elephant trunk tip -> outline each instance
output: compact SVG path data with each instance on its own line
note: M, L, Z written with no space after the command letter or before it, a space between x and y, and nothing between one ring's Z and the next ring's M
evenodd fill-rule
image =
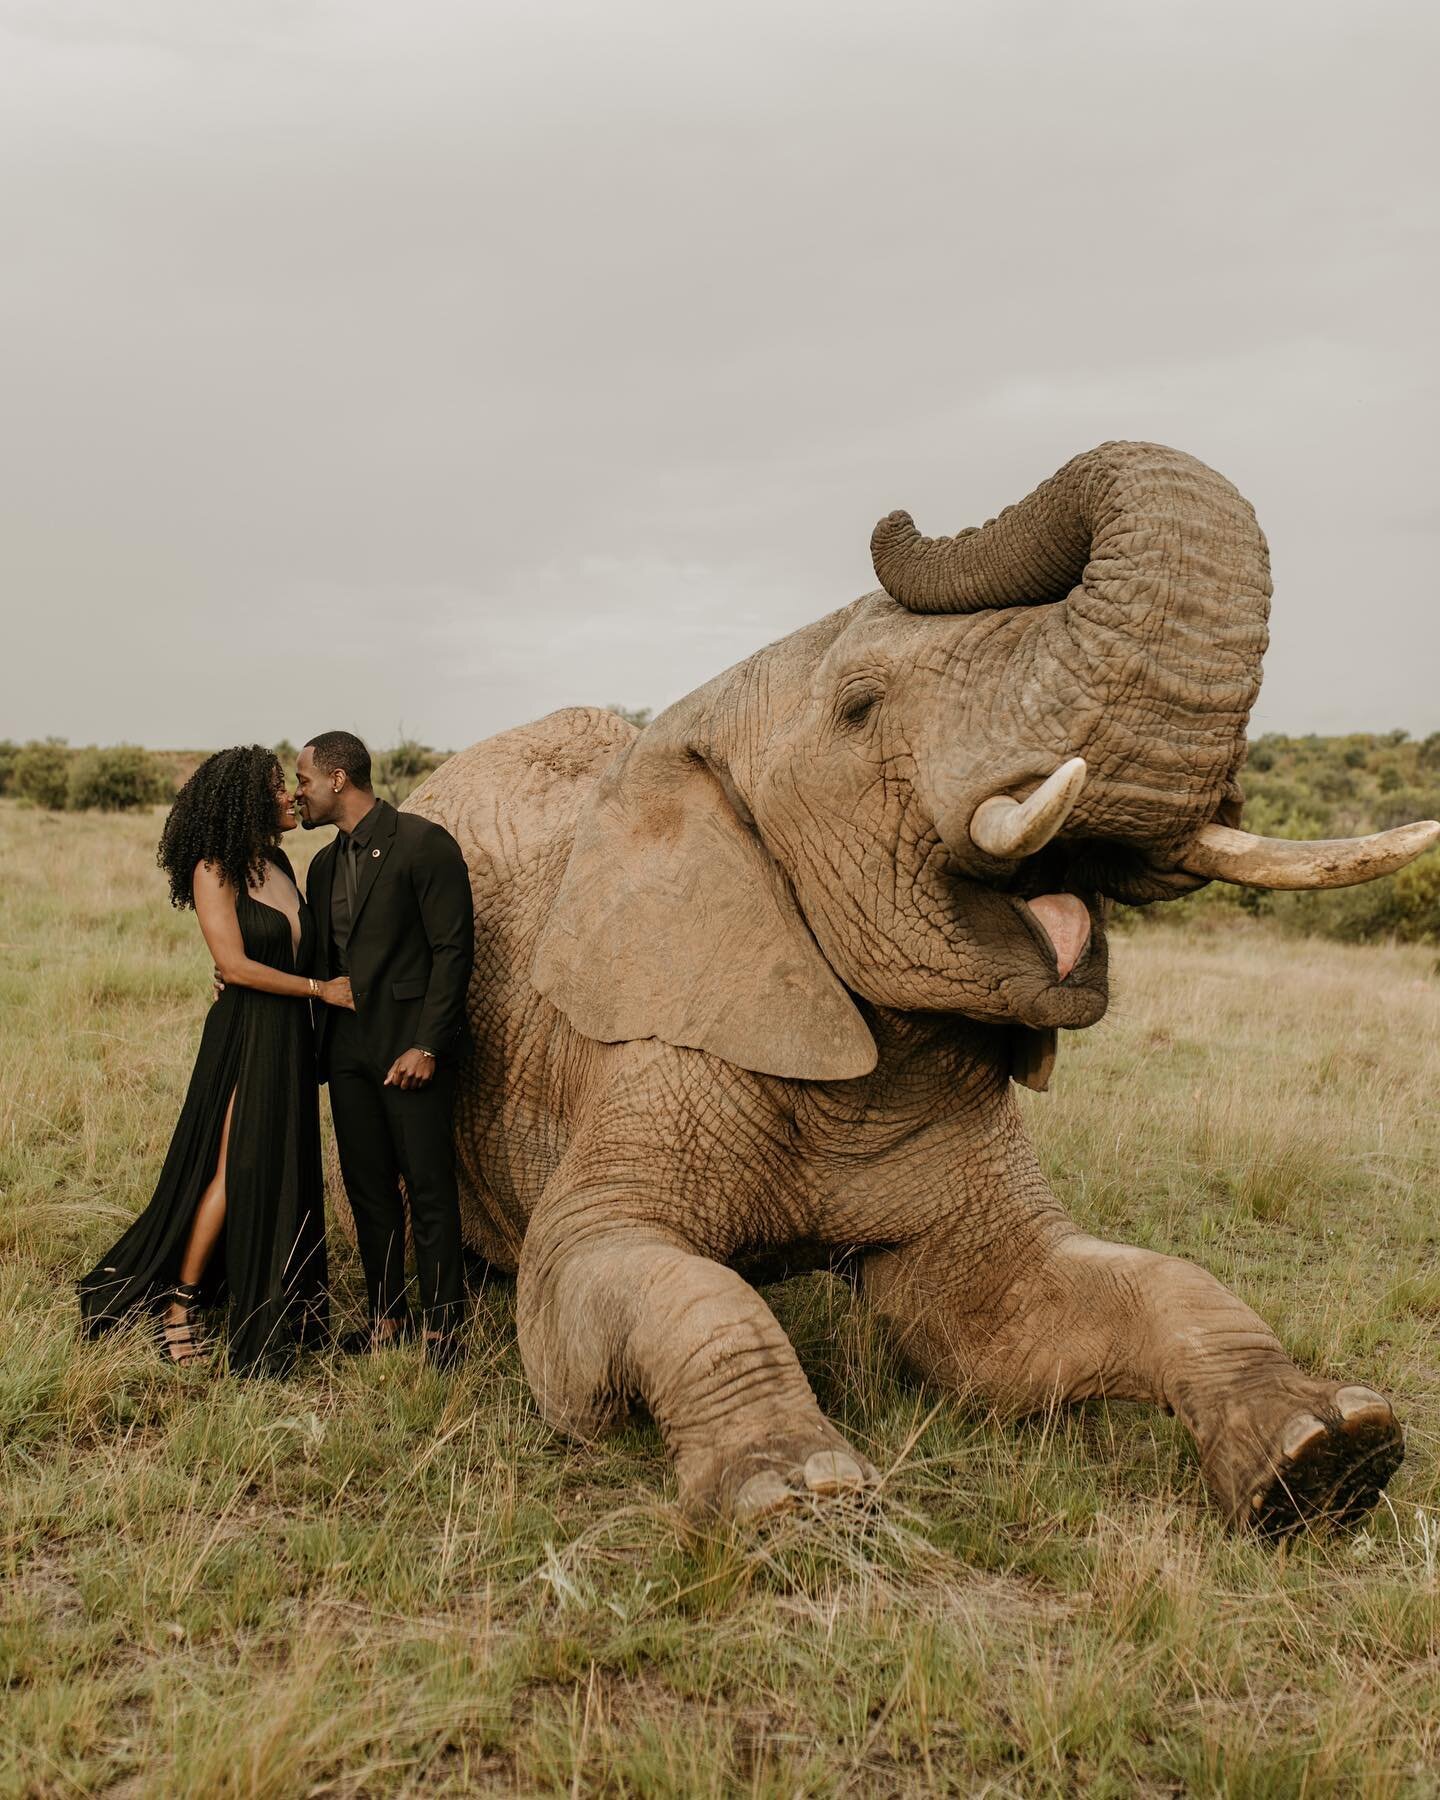
M870 552L877 579L885 586L887 565L896 552L909 547L919 535L911 513L899 508L886 514L875 526L870 539Z
M892 599L913 612L963 611L972 609L953 594L947 563L954 541L951 537L927 538L920 533L910 512L897 508L883 517L871 533L870 548L872 564L880 586ZM956 534L961 539L975 534L975 528L968 528Z

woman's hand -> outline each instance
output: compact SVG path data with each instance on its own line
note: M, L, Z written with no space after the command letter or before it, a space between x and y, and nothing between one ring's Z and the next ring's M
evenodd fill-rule
M320 997L325 1004L354 1011L355 1005L352 994L349 976L340 976L320 982Z

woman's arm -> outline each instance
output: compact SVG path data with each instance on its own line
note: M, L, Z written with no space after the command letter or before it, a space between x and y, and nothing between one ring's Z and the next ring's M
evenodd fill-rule
M211 864L198 864L193 877L193 891L196 914L219 978L224 986L247 987L265 992L300 998L315 997L329 1004L354 1010L348 976L324 981L287 973L247 957L237 916L235 891Z

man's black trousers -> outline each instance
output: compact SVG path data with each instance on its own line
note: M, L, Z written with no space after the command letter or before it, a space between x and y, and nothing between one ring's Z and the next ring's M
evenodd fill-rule
M386 1069L374 1065L354 1014L338 1010L330 1022L329 1057L331 1106L344 1185L355 1222L359 1252L366 1275L372 1320L406 1320L404 1267L405 1219L398 1178L403 1177L408 1197L420 1301L427 1330L454 1331L461 1325L464 1287L461 1229L452 1132L454 1077L442 1067L425 1088L408 1091L383 1085Z

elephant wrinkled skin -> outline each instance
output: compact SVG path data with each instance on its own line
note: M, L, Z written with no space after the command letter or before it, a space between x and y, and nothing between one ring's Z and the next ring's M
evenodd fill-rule
M518 1272L518 1329L525 1368L547 1418L580 1436L643 1404L665 1434L686 1506L749 1517L801 1495L864 1488L876 1473L822 1414L789 1341L740 1268L846 1264L921 1375L1015 1413L1099 1394L1170 1407L1195 1435L1208 1487L1228 1518L1280 1531L1315 1517L1354 1518L1373 1502L1403 1453L1391 1407L1371 1390L1302 1374L1261 1319L1195 1264L1089 1237L1068 1219L1040 1175L1010 1090L1013 1078L1043 1086L1059 1029L1092 1026L1107 1008L1106 897L1147 903L1308 853L1237 831L1246 722L1258 688L1270 589L1266 546L1249 505L1213 470L1162 446L1112 443L1085 455L984 527L932 542L892 513L872 540L881 589L750 657L639 730L602 710L568 709L457 754L407 804L455 834L472 870L477 922L473 1049L462 1073L456 1127L469 1240L492 1264ZM1413 827L1353 853L1342 844L1273 884L1357 880L1422 850L1440 828Z

